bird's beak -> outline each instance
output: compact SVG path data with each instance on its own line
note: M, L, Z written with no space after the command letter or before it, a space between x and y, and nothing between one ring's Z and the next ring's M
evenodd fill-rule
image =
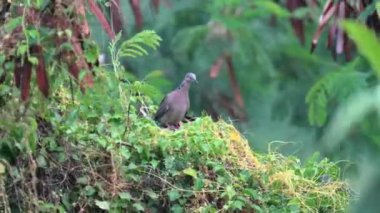
M195 79L194 80L194 81L197 85L199 82Z

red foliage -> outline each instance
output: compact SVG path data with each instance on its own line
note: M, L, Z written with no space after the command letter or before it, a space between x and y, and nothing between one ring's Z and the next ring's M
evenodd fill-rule
M219 73L224 61L224 55L221 55L220 57L216 59L210 70L210 76L213 80L214 79L219 75Z
M38 58L38 63L36 67L37 86L38 86L39 89L45 97L48 97L49 93L49 85L47 73L46 71L44 58L42 48L40 45L35 45L31 47L31 53L34 55Z
M231 84L234 94L235 99L238 105L242 108L244 108L244 102L241 93L236 76L236 75L233 64L232 58L230 55L226 55L225 58L227 64L227 68L228 74Z
M156 13L157 12L159 11L160 0L151 0L151 3Z
M302 44L306 43L305 42L304 27L303 20L301 19L295 18L291 18L290 20L294 31L296 35L299 39ZM286 5L289 10L292 11L296 10L297 8L306 6L306 3L302 0L287 0Z
M32 65L26 58L23 63L20 77L21 95L21 100L25 102L29 99L30 89L31 75L32 69Z
M115 38L115 34L112 30L106 18L99 7L98 6L94 0L88 0L89 6L91 11L96 17L100 23L103 28L107 33L112 40Z
M23 67L21 65L21 61L18 57L15 61L14 76L14 82L16 87L19 88L20 88L21 84L21 75Z
M115 33L119 33L123 28L122 15L120 8L120 0L112 0L111 3L110 10L112 19L111 21L113 29Z
M139 31L142 29L143 19L140 6L140 1L138 0L130 0L130 3L132 8L133 14L134 12L135 22L136 30Z

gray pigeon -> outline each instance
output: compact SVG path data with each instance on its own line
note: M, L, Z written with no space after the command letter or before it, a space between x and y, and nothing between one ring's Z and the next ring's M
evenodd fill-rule
M190 104L188 92L189 92L190 85L193 81L197 83L196 76L194 73L187 73L184 79L178 88L167 94L160 104L159 108L154 116L154 120L158 121L162 126L172 128L178 128L182 119L183 119L189 108Z

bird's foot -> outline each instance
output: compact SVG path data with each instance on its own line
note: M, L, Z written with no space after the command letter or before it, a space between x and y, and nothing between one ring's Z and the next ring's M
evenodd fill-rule
M169 129L169 130L173 130L173 131L177 129L175 125L169 125L169 124L165 127Z
M180 128L180 124L179 123L177 124L170 124L169 126L169 123L166 127L171 130L178 130Z

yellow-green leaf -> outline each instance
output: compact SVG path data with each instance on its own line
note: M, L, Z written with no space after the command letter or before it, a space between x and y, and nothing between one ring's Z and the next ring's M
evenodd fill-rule
M183 172L183 173L192 177L195 179L197 178L197 173L194 169L190 168L186 168L188 169L184 169Z
M372 31L363 24L355 21L343 21L342 25L348 35L356 44L360 53L368 60L375 72L380 79L380 62L379 58L380 54L380 43L376 36L375 32Z

